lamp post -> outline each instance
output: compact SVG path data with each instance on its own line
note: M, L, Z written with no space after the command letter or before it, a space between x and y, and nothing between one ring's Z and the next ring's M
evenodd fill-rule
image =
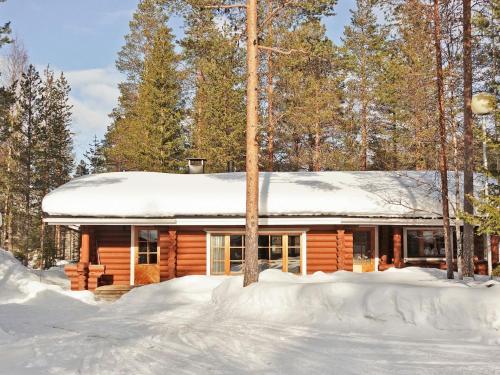
M495 98L492 94L482 92L472 96L471 107L474 114L480 116L483 136L482 148L483 158L483 166L486 172L488 169L487 142L486 141L486 120L485 116L492 113L495 108ZM489 234L486 234L487 261L488 265L488 276L491 277L492 273L492 259L491 238ZM488 179L486 176L484 184L485 197L489 195Z

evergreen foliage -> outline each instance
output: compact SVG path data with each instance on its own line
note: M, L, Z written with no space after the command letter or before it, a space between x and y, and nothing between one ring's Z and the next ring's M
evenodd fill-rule
M102 141L99 141L95 134L93 140L88 149L84 155L85 160L81 160L78 166L76 171L75 176L79 176L87 174L91 174L102 173L106 171L106 162L104 154L104 145Z
M184 56L187 64L188 86L194 94L190 115L191 121L190 133L191 137L191 146L190 155L194 157L202 157L208 160L207 171L214 172L222 172L226 170L228 162L233 161L236 170L244 170L245 162L245 122L243 50L235 46L234 40L227 26L221 28L217 26L212 12L205 10L194 10L187 18L187 26L186 35L181 44L184 50Z

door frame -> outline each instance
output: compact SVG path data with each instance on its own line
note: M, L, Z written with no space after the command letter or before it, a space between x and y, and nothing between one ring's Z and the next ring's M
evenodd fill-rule
M354 266L354 232L365 232L370 231L370 240L372 244L373 250L373 254L371 259L373 260L374 264L374 270L369 272L378 272L379 264L379 225L366 225L361 226L353 227L353 268Z
M156 266L158 274L158 283L160 280L160 261L161 257L160 238L160 232L158 228L154 226L132 226L131 231L131 237L130 270L130 285L136 285L136 272L138 267L145 266ZM139 230L155 230L157 233L157 260L156 264L150 264L140 265L138 262L139 253L138 244Z

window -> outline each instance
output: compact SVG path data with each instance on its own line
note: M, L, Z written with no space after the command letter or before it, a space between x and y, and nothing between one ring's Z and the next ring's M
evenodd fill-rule
M300 273L301 258L300 235L266 234L261 234L258 239L258 256L259 270L262 271L266 269L279 269L287 272ZM245 236L233 234L231 235L211 235L210 243L211 249L211 274L238 274L243 272L244 259L245 255Z
M157 230L149 230L143 229L139 230L138 239L138 264L157 264L158 258L158 234Z
M424 229L408 229L406 232L406 258L444 258L445 256L444 239L443 230L437 228L433 229Z
M353 234L353 244L354 248L353 251L353 255L355 260L369 260L373 258L371 241L371 231L365 231L355 231Z
M230 273L239 273L243 272L244 256L245 237L242 235L228 235L229 241L229 255L230 269Z
M243 235L211 235L211 256L212 258L211 273L216 274L240 273L243 271L244 257L244 243L245 239Z

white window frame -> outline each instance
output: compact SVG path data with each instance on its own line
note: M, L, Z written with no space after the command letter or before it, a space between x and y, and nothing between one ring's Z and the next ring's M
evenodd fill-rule
M291 229L286 228L282 229L264 229L259 231L258 235L270 235L274 234L287 235L300 235L300 258L301 260L300 269L303 276L307 275L307 233L308 229L299 229L293 228ZM206 235L206 275L211 277L211 235L244 235L246 230L240 229L220 229L205 229ZM217 276L225 276L223 275L214 275Z
M440 257L408 257L407 231L418 230L434 230L438 229L443 230L443 227L435 226L429 226L425 227L403 227L403 244L404 258L404 262L419 261L433 262L446 260L446 256ZM453 238L454 228L449 228L451 229L450 233L451 233L450 243L452 254L456 257L454 253L454 249Z

